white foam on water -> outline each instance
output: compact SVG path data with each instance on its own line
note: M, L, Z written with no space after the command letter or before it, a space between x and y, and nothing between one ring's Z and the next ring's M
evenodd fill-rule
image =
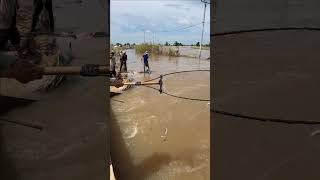
M125 128L124 133L124 139L129 139L133 138L137 135L138 131L138 125L137 123L132 126L128 126L130 127Z

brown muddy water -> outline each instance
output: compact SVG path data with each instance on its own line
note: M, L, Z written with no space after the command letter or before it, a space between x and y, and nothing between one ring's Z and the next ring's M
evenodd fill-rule
M191 101L170 97L148 88L142 87L133 87L122 94L114 97L111 103L113 114L113 118L111 130L111 154L114 167L117 178L122 180L131 179L148 179L152 180L165 179L182 179L186 180L203 179L209 179L210 175L209 171L210 165L210 104L206 102ZM164 77L164 90L173 94L182 96L205 99L209 99L210 93L210 72L191 72ZM183 57L168 57L162 56L152 57L149 62L152 73L149 75L134 73L133 77L135 81L146 80L166 73L185 70L206 69L210 69L210 61ZM143 68L139 55L135 54L134 50L127 50L128 58L128 71L140 72Z

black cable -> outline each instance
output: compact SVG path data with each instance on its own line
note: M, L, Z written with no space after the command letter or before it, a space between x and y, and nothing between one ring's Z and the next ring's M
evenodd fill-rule
M33 124L20 122L8 120L9 119L0 118L0 121L13 124L15 125L27 127L39 130L41 131L43 128L43 127L39 125L35 125Z
M250 120L264 122L269 122L286 124L290 124L307 125L320 125L320 121L312 120L302 120L284 119L276 118L260 117L249 115L242 114L238 113L234 113L225 111L219 110L210 109L210 111L221 115L233 117Z
M201 23L195 24L185 27L177 29L169 30L155 31L153 31L157 33L166 32L171 32L178 31L186 29L197 26L202 24L202 21Z
M218 114L226 116L233 117L250 120L264 122L280 123L285 124L308 125L320 125L320 121L312 120L303 120L285 119L275 118L261 117L236 113L219 110L215 110L211 109L210 111L215 113ZM221 36L237 34L246 33L256 32L271 31L282 31L295 30L316 31L320 31L320 28L310 27L282 27L278 28L272 28L256 29L242 30L225 32L217 33L210 35L214 37L217 36Z
M179 96L172 94L162 91L160 92L162 93L169 96L181 99L196 101L205 101L207 102L211 100L209 99L205 99L191 98L187 97ZM200 71L210 72L210 70L187 70L185 71L180 71L176 72L168 73L152 79L145 81L146 82L152 81L160 78L166 76L174 74L176 74L190 72L195 72L199 71L202 72ZM161 90L150 86L143 86L149 88L159 91Z
M320 28L312 27L279 27L277 28L270 28L254 29L240 30L234 31L230 31L217 33L213 33L211 36L215 37L216 36L221 36L237 34L246 33L256 32L269 31L283 31L294 30L298 30L315 31L320 31Z
M210 72L210 70L201 69L199 70L188 70L175 72L167 73L168 74L163 74L162 77L174 74L184 73L191 72L199 72L203 71ZM147 82L152 81L160 78L160 76L157 77L146 81L144 82Z

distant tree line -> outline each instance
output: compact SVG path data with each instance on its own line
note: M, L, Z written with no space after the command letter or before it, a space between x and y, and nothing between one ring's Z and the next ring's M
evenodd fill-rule
M176 41L172 44L174 46L190 46L190 45L186 45L183 44ZM198 43L192 44L191 45L192 46L200 46L200 42L196 42ZM167 42L163 45L167 46L171 46L172 45L171 44ZM210 46L210 42L207 44L203 44L203 46Z
M115 43L117 44L111 44L111 46L119 46L121 47L126 46L130 46L128 47L132 46L135 46L137 44L133 43L132 44L128 43L123 43L125 44L119 43Z
M163 45L167 46L172 46L170 45L175 46L190 46L190 45L186 45L181 43L177 41L176 41L172 44L168 43L170 42L164 42L166 43ZM131 47L137 45L134 43L131 44L129 43L120 44L122 43L117 43L115 44L111 44L111 46L115 46L114 45L122 47L124 46ZM191 44L192 47L193 46L198 46L196 47L200 46L200 42L196 42L195 44ZM204 44L202 45L208 47L210 46L210 42L208 44ZM162 44L157 44L160 45Z

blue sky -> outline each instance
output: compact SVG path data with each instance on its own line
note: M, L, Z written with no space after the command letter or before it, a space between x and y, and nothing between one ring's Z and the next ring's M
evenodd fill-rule
M111 0L111 9L110 7L111 15L110 17L111 21L111 43L142 43L144 40L144 30L145 32L145 38L147 42L152 42L154 38L156 43L165 43L167 40L170 44L176 41L186 44L194 44L201 40L202 23L204 10L204 4L199 0L123 0ZM204 37L203 44L208 44L210 37L210 5L207 5L206 14L206 20L204 31ZM200 24L190 28L182 29L196 24ZM184 30L174 31L171 30L183 29ZM159 32L161 31L172 31L170 32Z

